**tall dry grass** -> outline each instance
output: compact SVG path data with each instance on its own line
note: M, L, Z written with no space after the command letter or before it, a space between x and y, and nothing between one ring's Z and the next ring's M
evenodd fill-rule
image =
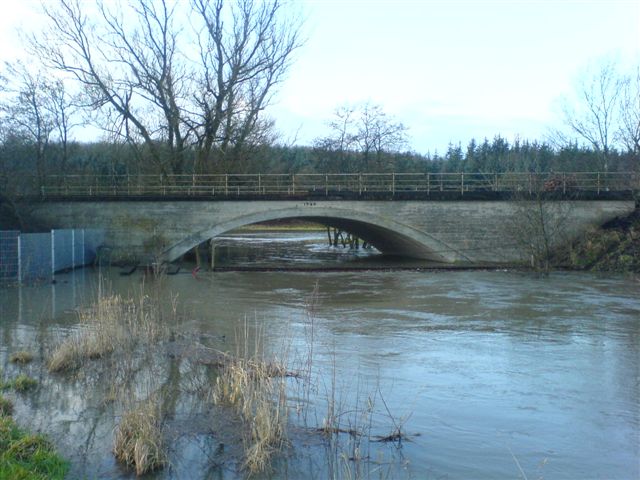
M113 451L117 460L134 469L137 475L142 475L161 468L165 466L167 462L166 447L164 443L162 428L162 413L157 402L151 398L123 414L120 421L115 430Z
M167 337L168 329L163 319L159 302L152 301L141 292L137 299L127 299L115 294L106 294L101 290L95 303L90 307L79 312L80 329L57 346L48 360L48 369L52 372L72 371L81 367L87 360L100 358L117 350L130 350L141 342L153 343Z
M286 386L286 369L281 362L267 361L259 352L259 339L255 342L253 354L249 355L248 336L248 329L245 321L238 354L234 357L228 356L221 368L211 393L214 404L227 406L233 409L245 426L244 438L244 459L243 466L251 475L270 470L273 459L277 454L283 451L287 444L287 430L288 412Z

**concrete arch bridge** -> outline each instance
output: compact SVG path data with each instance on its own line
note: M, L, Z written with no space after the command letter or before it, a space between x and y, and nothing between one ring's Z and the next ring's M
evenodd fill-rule
M184 253L201 243L243 226L271 220L288 219L305 219L350 232L370 243L385 254L411 257L458 265L510 264L527 258L528 247L540 230L538 222L542 222L551 243L558 244L581 235L588 229L629 213L636 207L632 199L556 200L536 201L457 199L398 199L362 200L314 198L255 200L212 199L142 198L95 199L83 198L52 198L29 205L30 214L40 222L56 228L103 228L107 229L106 244L117 257L170 262L179 259Z

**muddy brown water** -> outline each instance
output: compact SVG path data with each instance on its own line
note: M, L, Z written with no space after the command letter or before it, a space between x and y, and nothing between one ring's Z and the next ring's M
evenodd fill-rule
M267 353L280 354L284 351L294 368L306 367L313 338L311 382L289 379L290 446L265 478L469 478L640 479L640 282L632 277L583 273L554 273L547 277L508 271L440 271L399 269L412 264L382 258L374 251L331 249L321 233L249 233L218 239L217 266L310 267L310 271L191 273L191 264L156 285L139 272L124 277L116 267L57 275L57 284L0 288L0 359L5 379L23 371L39 379L37 391L23 395L8 393L16 402L16 420L25 427L46 433L72 463L71 478L133 478L111 455L113 430L121 412L109 400L99 372L89 369L71 378L49 375L41 365L51 346L77 328L76 307L92 302L100 275L117 291L127 295L142 288L161 288L165 299L175 294L187 319L178 327L189 338L215 349L234 351L239 326L246 325ZM239 425L212 409L209 400L197 392L189 358L169 363L165 362L152 372L174 387L165 424L172 466L152 475L156 478L245 478L238 468L243 448L232 438ZM346 433L327 439L314 430L323 423L331 399L341 413L341 426L368 432L358 444ZM7 357L16 350L30 350L37 355L32 365L14 366ZM406 436L403 442L377 442L399 426ZM317 284L318 296L311 318L307 302ZM346 271L314 272L313 267L349 267ZM368 267L390 267L385 272ZM354 452L363 460L353 461Z

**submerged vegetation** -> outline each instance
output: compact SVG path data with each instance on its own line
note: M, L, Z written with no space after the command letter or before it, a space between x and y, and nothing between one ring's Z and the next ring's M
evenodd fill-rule
M259 356L249 356L245 354L234 357L228 357L221 368L212 389L211 395L215 405L231 408L240 418L243 426L244 458L243 467L252 474L269 470L274 456L282 452L287 444L287 430L288 411L286 385L286 368L269 362ZM244 334L246 339L246 326Z
M43 362L34 361L30 371L43 369L43 387L59 389L74 388L79 395L94 399L86 402L84 413L90 421L105 422L111 443L114 460L139 475L162 469L176 461L176 442L192 435L204 435L202 468L230 468L243 477L276 473L301 444L323 444L328 456L327 467L333 475L361 478L365 467L372 464L371 450L383 448L382 444L392 442L399 446L405 434L391 416L375 410L376 392L353 395L346 385L344 394L336 383L317 398L319 385L327 384L313 365L314 347L314 306L317 298L306 307L306 341L294 352L286 334L280 349L268 353L263 350L265 332L248 320L237 330L232 353L219 350L221 344L202 335L195 337L181 326L176 301L167 300L159 288L164 277L158 277L152 294L140 293L135 299L109 293L102 285L93 304L78 311L78 327L50 349L44 348ZM6 434L16 441L23 437L27 439L11 450L18 460L3 456L0 478L60 478L70 466L54 455L50 441L18 431L12 421L3 419ZM14 398L0 397L0 414L5 417L23 409L20 403L38 382L23 373L1 384L6 391L27 392ZM42 461L52 466L46 474L24 474L20 468L30 468L25 464ZM92 455L89 438L82 448L82 456ZM325 405L332 411L330 417L318 418ZM378 434L389 432L389 419L395 436ZM26 459L25 449L30 450L34 460ZM14 362L11 369L21 368L21 362ZM377 414L384 422L373 422Z
M134 469L138 476L156 470L165 466L167 462L165 445L162 430L162 414L158 405L153 399L149 399L123 414L114 434L114 454L117 460Z
M100 294L93 306L79 313L80 330L63 341L52 353L48 362L48 367L51 372L73 371L79 368L88 360L97 359L114 352L130 350L141 342L154 343L167 337L169 332L162 322L159 306L143 295L136 301L129 299L124 299L117 295L104 295Z
M11 363L24 364L30 363L33 359L33 354L27 351L22 350L13 353L10 355L9 360Z

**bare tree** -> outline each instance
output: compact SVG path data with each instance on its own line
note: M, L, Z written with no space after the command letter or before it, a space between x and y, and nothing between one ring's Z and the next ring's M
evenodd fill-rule
M343 171L354 171L353 164L346 165L344 160L348 158L353 160L353 152L358 153L360 157L360 163L354 167L358 170L382 171L387 167L384 163L384 154L398 151L407 145L406 127L385 113L381 106L368 103L355 107L346 105L336 109L333 120L328 123L331 135L317 139L315 143L318 148L334 152L338 154Z
M356 140L359 145L364 158L364 164L370 168L375 160L375 166L377 170L383 169L382 160L384 152L392 152L397 151L407 145L406 131L407 129L401 122L397 122L386 114L379 105L373 105L367 102L361 109Z
M349 159L350 153L355 149L355 145L356 138L354 130L354 124L355 108L348 105L344 105L334 110L334 117L327 123L331 133L327 136L316 139L314 143L317 148L324 151L334 152L337 157L335 163L334 168L329 168L329 164L324 166L327 171L334 170L337 172L352 172L354 166L350 164Z
M112 134L125 139L150 157L155 169L167 174L183 172L186 168L187 152L195 146L198 169L203 170L215 157L212 152L237 152L251 139L263 137L257 132L268 124L259 120L260 114L269 103L274 87L283 77L289 67L293 51L300 46L300 24L284 19L280 0L241 0L226 2L222 0L193 0L188 4L172 0L132 0L130 5L98 2L95 14L87 13L91 5L77 0L57 0L55 6L44 7L51 29L31 41L35 51L48 65L68 73L80 83L86 94L85 107L102 111L102 126Z
M230 155L237 157L244 146L251 141L264 136L270 127L269 123L259 122L259 115L270 103L274 88L284 77L290 65L292 53L301 45L299 25L282 18L283 4L278 0L265 1L247 0L238 0L228 5L222 0L194 0L193 4L204 25L199 37L201 69L196 78L200 94L195 97L199 113L192 118L192 126L197 136L199 168L208 163L215 151L223 156ZM224 19L231 19L229 26Z
M614 144L618 119L617 118L619 102L622 86L614 61L607 61L594 71L585 73L578 83L575 101L564 100L563 111L565 123L573 133L589 143L594 150L600 153L602 170L607 171L609 154Z
M542 177L536 177L531 185L529 193L519 192L514 193L512 200L513 213L507 224L507 232L513 248L519 252L524 264L529 264L535 270L547 273L551 270L551 263L558 247L568 242L574 230L572 211L573 203L557 190L555 185L551 184Z
M620 122L618 134L621 141L625 146L629 152L636 156L640 155L640 66L636 66L633 72L622 79L622 87L619 104L620 108Z
M12 85L8 89L9 95L0 105L0 110L4 117L4 122L14 135L18 135L24 138L29 144L33 145L34 152L35 170L39 183L42 184L46 170L45 160L55 125L49 105L48 91L49 87L41 73L31 73L23 64L19 63L15 65L5 64L7 72L13 79Z

